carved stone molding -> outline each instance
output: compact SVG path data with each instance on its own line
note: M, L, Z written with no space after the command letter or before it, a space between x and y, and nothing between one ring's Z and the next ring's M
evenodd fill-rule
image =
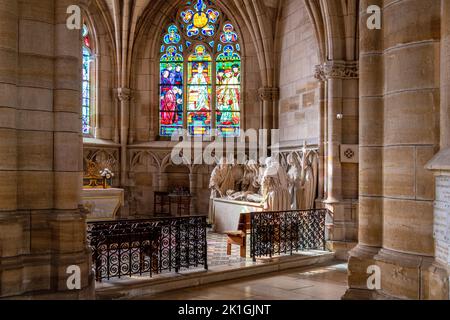
M358 62L333 61L330 61L323 64L316 66L315 71L315 78L322 81L326 81L328 79L359 79L359 67Z
M261 100L266 101L277 101L279 98L279 88L267 87L263 87L258 90L258 93Z
M341 163L359 163L359 145L341 145L340 148L340 155Z

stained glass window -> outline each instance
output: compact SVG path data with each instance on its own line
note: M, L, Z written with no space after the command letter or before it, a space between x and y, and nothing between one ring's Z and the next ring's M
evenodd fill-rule
M178 130L183 128L184 110L183 111L184 89L184 74L184 59L180 52L180 46L181 38L176 25L170 25L167 33L164 37L162 49L163 54L160 60L160 136L172 136Z
M220 136L236 136L240 135L241 119L241 65L239 37L232 23L227 20L219 9L215 7L212 0L197 0L186 2L185 6L180 9L177 19L167 27L163 35L161 47L160 72L160 136L170 136L180 129L187 128L190 135L210 135L214 133Z
M216 126L218 134L225 137L232 136L238 136L240 133L241 117L240 111L241 95L241 61L240 56L237 52L241 48L237 47L238 36L232 24L226 23L220 36L220 46L216 62L216 84Z
M92 58L92 53L91 40L89 30L87 26L83 24L82 33L83 40L82 51L82 133L86 135L91 134L91 83L91 70L90 66Z
M197 45L193 54L189 57L188 70L188 105L187 109L188 113L188 127L190 135L206 135L211 133L211 106L212 60L211 56L203 45Z

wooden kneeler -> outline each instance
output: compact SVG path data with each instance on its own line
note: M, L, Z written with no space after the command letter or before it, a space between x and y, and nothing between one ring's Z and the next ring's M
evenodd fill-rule
M227 242L227 255L231 255L232 247L232 245L239 245L240 247L240 255L242 258L246 258L246 233L242 231L227 231L229 232L224 232L226 233L228 237Z

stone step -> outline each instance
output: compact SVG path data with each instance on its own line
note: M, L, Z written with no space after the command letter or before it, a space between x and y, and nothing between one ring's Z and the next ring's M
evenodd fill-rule
M284 256L271 258L258 259L256 263L249 260L246 262L230 265L214 266L207 270L199 269L168 274L157 275L152 278L144 277L135 277L111 280L96 284L96 298L99 300L121 300L136 299L175 290L197 287L224 281L234 280L249 277L282 271L302 267L307 267L321 264L331 261L335 259L335 254L331 252L317 251L310 251L288 256Z

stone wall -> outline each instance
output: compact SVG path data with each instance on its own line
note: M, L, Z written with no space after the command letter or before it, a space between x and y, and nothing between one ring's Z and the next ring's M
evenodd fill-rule
M300 146L305 140L310 144L319 145L320 129L320 92L318 80L314 78L315 66L319 64L319 54L317 40L314 33L314 26L309 17L303 0L286 0L283 5L277 32L277 44L278 72L280 92L279 117L280 138L283 144Z

